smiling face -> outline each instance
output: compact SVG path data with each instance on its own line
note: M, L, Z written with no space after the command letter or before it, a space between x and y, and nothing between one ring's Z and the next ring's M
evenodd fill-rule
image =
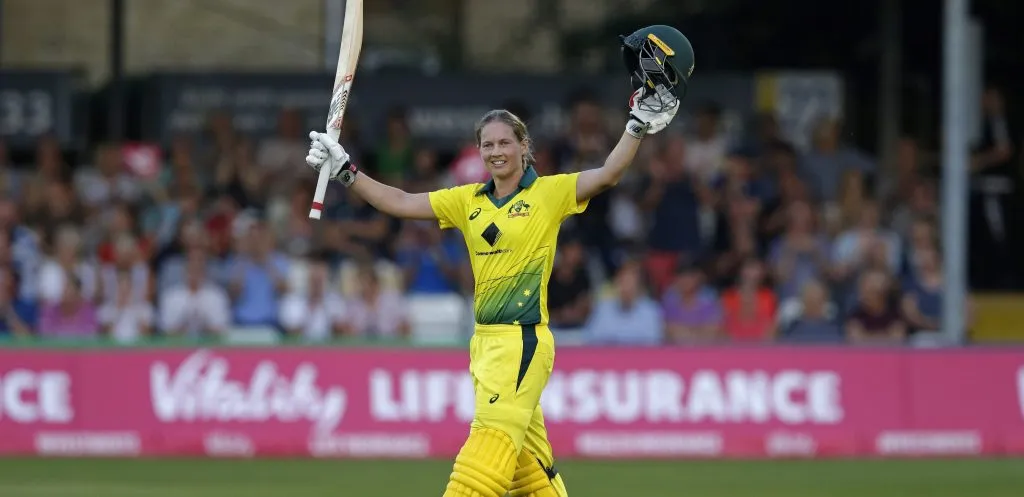
M479 146L482 160L493 177L502 179L511 177L522 170L524 153L526 148L525 142L518 140L513 129L505 123L495 121L485 125L481 130Z
M530 153L530 140L524 123L512 113L502 110L496 110L488 113L483 117L477 127L477 143L482 160L494 179L501 180L514 178L523 171L527 163L532 163L533 159Z

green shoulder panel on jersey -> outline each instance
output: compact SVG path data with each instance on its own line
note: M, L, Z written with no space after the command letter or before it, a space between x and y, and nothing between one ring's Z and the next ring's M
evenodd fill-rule
M541 289L546 261L546 247L542 247L526 260L521 269L516 273L482 282L477 287L475 317L477 324L500 324L521 325L538 324L541 320Z

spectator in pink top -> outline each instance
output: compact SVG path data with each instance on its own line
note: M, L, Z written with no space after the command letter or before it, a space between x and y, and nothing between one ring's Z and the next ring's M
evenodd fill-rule
M100 327L96 308L93 303L83 297L81 291L81 284L76 277L68 277L61 298L57 301L44 304L39 318L38 332L40 336L57 337L97 337Z

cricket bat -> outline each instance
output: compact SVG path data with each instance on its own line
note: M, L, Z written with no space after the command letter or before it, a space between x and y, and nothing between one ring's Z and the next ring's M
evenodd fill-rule
M339 138L344 115L348 102L362 43L363 27L363 0L346 0L345 5L344 21L334 85L326 125L326 133L335 139ZM323 204L330 178L329 168L325 167L320 169L309 218L319 220L323 210Z

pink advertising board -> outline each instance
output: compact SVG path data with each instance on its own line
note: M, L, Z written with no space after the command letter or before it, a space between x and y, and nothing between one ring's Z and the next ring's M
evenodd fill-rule
M927 351L864 349L766 348L639 349L562 348L542 402L552 441L558 456L601 458L916 456L1024 455L1024 349ZM452 457L466 436L474 405L466 352L455 350L303 348L218 348L214 349L0 350L0 454L78 455L388 457Z

